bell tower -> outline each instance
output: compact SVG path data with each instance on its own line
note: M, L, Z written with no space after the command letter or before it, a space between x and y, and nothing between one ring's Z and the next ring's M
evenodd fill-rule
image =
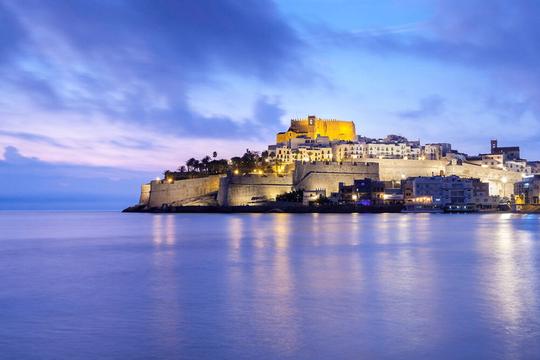
M308 118L308 136L313 139L317 138L316 137L316 116L312 115L309 115Z
M497 149L498 145L498 141L495 139L493 140L491 140L491 154L494 154L496 149Z

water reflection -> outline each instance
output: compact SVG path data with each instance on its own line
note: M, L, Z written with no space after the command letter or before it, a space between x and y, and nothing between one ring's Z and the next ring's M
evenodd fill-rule
M159 215L156 215L152 217L152 231L153 235L152 237L154 245L160 245L162 241L162 235L163 227L162 225L164 217Z
M0 349L8 348L9 358L32 358L36 349L57 358L77 357L88 359L112 357L125 358L222 358L235 359L270 358L308 359L319 358L404 358L408 359L497 358L538 358L540 325L539 281L540 216L493 215L311 214L218 215L202 214L151 215L139 214L71 214L69 223L61 213L31 224L32 229L14 239L5 235L0 243L0 280L4 311L0 311ZM0 230L13 228L13 217L0 217ZM25 213L17 224L29 224Z
M531 320L528 315L538 307L538 266L535 262L534 241L535 229L523 230L515 227L524 219L511 214L493 215L499 218L493 224L479 226L477 232L477 246L485 258L480 269L482 276L481 284L486 297L492 303L491 310L498 315L492 319L496 325L506 332L515 333L527 333ZM505 349L509 356L518 352L520 344L514 341L507 341Z
M396 232L398 237L398 241L402 243L408 243L410 242L412 233L411 234L410 228L413 221L414 220L418 221L421 220L417 218L413 218L412 216L402 216L398 218L397 230L396 228L395 230ZM422 215L424 214L420 214L418 215Z
M151 330L157 334L161 334L157 338L163 351L172 352L178 346L178 342L183 335L179 331L179 324L182 320L183 315L181 309L177 296L179 282L175 272L176 260L176 252L170 247L176 243L176 215L154 215L152 221L152 240L156 248L153 252L152 266L150 278L151 283L150 290L150 295L153 305L153 312L152 321L148 324L155 327Z
M228 222L228 245L228 255L230 260L234 262L239 262L241 258L241 250L243 234L243 221L241 217L231 217Z
M403 216L389 216L381 226L376 225L373 230L379 236L378 243L385 245L376 252L373 271L377 278L371 291L377 292L379 304L379 316L383 319L393 319L389 321L384 321L379 324L382 332L388 334L389 338L396 338L409 337L409 342L400 351L408 351L425 343L429 339L430 347L442 340L443 335L442 328L435 326L438 320L436 314L441 311L436 300L440 295L440 290L437 281L439 269L431 253L419 245L417 237L417 224L429 221L425 214L408 214Z
M289 214L276 214L271 216L257 217L253 216L245 217L233 217L228 220L229 234L229 260L236 262L241 262L242 266L230 267L227 274L228 286L228 306L232 307L234 313L249 309L249 320L252 324L247 330L246 337L254 337L258 339L273 339L268 345L277 353L285 355L294 353L297 349L299 330L299 325L295 320L297 316L297 304L294 274L291 270L291 257L288 251L291 229L295 226L291 222ZM243 252L240 252L243 234L247 234L249 241Z
M152 240L155 246L165 245L173 245L176 240L175 215L154 215L152 219Z

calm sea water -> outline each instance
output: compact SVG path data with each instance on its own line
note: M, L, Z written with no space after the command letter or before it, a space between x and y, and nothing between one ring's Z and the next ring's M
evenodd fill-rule
M140 359L165 358L200 359L314 359L391 358L408 359L497 359L540 358L540 217L535 215L347 214L264 214L250 215L188 214L153 215L147 214L43 212L39 213L1 212L0 217L0 359Z

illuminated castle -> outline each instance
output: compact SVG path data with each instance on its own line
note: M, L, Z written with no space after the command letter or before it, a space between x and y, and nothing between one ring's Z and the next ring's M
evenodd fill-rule
M320 119L315 116L308 116L308 118L304 119L291 120L291 125L287 131L278 133L276 137L276 143L284 143L292 139L300 137L305 137L315 139L320 136L323 137L328 137L330 141L338 140L355 141L356 137L355 124L351 121L344 121Z

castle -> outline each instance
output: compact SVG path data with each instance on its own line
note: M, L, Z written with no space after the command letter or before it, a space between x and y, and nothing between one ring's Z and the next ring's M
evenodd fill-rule
M304 137L312 139L316 139L319 137L327 137L331 141L341 140L344 141L352 141L356 140L355 124L351 121L345 121L322 119L316 117L316 116L311 115L304 119L297 119L291 120L291 124L289 128L286 132L279 132L276 137L276 143L285 143L290 140L295 138Z
M517 193L522 203L539 203L536 182L540 183L540 162L530 162L520 157L519 147L499 147L496 140L491 141L491 153L471 156L453 149L450 143L432 143L421 145L419 140L411 141L402 136L390 135L382 139L373 139L356 135L355 123L349 121L327 120L312 115L302 119L293 119L287 131L278 133L276 137L276 144L269 145L264 160L271 169L264 172L260 169L253 173L240 175L235 172L219 175L175 181L156 180L142 186L140 204L152 208L168 205L177 206L210 203L228 206L253 205L277 200L278 195L301 190L310 196L332 196L340 191L341 187L353 186L357 180L368 179L383 182L389 186L389 193L384 195L391 200L397 197L396 189L407 179L426 178L417 182L445 181L431 178L456 176L465 179L475 178L483 184L482 196L477 198L480 206L490 206Z

